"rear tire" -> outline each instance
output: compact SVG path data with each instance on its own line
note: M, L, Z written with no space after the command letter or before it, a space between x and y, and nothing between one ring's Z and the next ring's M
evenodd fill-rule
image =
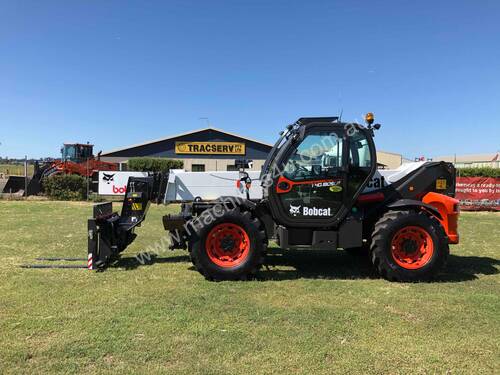
M189 245L190 257L195 267L206 279L219 281L224 280L245 280L253 278L264 262L264 257L267 250L267 242L264 229L259 220L248 211L241 211L239 207L221 213L211 209L202 213L197 221L193 238Z
M427 281L433 279L444 267L449 254L448 240L444 230L439 221L434 217L423 212L403 211L389 211L382 216L375 225L371 246L371 259L374 266L381 276L391 281Z

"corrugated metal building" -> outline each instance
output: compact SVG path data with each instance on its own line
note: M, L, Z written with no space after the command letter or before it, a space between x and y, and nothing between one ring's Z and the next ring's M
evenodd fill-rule
M382 167L386 169L395 169L400 166L403 162L403 158L401 154L394 153L382 151L377 151L377 162L379 165L379 167Z
M500 152L495 153L475 154L462 155L440 156L433 158L434 161L443 161L450 162L454 164L456 168L475 167L485 167L500 168Z
M270 150L272 145L214 128L206 128L190 132L151 141L101 153L101 160L119 163L125 163L132 157L163 157L173 159L179 159L184 161L184 169L188 171L220 171L235 170L235 160L240 159L253 160L253 170L260 170Z

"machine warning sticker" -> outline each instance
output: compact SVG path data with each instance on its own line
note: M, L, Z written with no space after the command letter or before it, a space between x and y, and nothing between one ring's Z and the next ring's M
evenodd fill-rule
M134 211L141 211L142 209L142 203L132 203L132 205L131 209Z
M446 179L437 179L436 182L436 189L439 190L445 190L447 187L447 183Z

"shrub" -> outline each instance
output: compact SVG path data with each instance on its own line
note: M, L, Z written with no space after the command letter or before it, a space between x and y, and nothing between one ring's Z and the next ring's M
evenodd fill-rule
M172 169L183 169L183 161L179 160L168 159L162 158L151 158L145 157L143 158L133 158L128 161L128 165L127 167L129 171L159 172L161 172Z
M500 168L482 167L476 168L469 167L465 168L458 168L457 171L457 176L462 177L485 177L500 178Z
M44 179L42 183L44 193L52 199L59 200L72 200L74 201L86 199L87 186L87 182L84 177L77 175L62 174L60 175L52 176Z

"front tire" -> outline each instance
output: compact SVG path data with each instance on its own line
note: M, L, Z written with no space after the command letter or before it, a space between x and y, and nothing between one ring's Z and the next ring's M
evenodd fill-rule
M196 269L209 280L245 280L253 278L262 265L267 248L267 244L265 232L259 220L248 211L242 211L237 207L221 214L212 209L203 212L199 217L194 238L189 245L190 257Z
M389 211L381 217L375 225L371 246L371 259L374 266L381 276L391 281L427 281L433 279L444 267L449 254L448 240L444 230L439 221L434 217L423 212L403 211Z

